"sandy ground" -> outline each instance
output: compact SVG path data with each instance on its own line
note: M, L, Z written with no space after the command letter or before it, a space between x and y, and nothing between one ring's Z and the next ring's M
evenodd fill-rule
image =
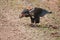
M58 23L56 23L56 26L58 24L58 28L57 29L53 29L53 28L48 28L46 26L45 27L43 25L44 24L44 20L42 19L41 20L43 20L42 22L43 22L42 26L39 27L31 27L29 25L30 24L30 19L29 18L25 18L25 17L21 19L19 18L20 10L19 11L17 7L15 7L15 5L11 7L12 6L7 4L5 5L6 2L4 3L4 1L0 1L0 40L60 40L60 24L59 23L60 23L60 21L58 21ZM60 12L57 12L57 14L59 14ZM60 18L59 15L58 15L58 18ZM52 22L52 24L54 25L55 23L53 24L53 22ZM56 16L56 15L53 15L53 16ZM51 20L54 21L54 20ZM50 17L52 17L50 16ZM44 18L44 17L43 17ZM51 18L50 18L51 19ZM55 21L56 21L56 20Z

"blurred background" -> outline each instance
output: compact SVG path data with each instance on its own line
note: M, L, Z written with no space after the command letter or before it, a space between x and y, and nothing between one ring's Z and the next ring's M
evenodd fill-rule
M60 0L0 0L0 40L60 40L60 35L59 37L60 33ZM43 17L42 16L40 21L42 21L40 23L41 27L44 27L42 28L40 28L36 27L38 28L34 28L27 26L30 24L30 20L28 16L28 18L24 18L20 19L19 16L23 9L27 7L29 5L30 5L34 7L39 7L45 9L49 11L52 11L52 14L48 14ZM45 27L52 27L48 29L48 28L43 28ZM54 36L59 36L57 37ZM52 35L52 36L51 37L51 35Z

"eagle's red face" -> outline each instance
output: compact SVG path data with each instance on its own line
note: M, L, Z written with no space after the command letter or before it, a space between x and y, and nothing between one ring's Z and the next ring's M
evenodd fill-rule
M28 9L24 9L19 16L19 18L26 17L30 16L29 15L29 10Z
M19 15L19 18L25 17L25 13L24 15L23 13Z

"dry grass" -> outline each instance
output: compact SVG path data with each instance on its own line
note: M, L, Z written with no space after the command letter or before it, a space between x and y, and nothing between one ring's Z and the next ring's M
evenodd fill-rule
M29 18L22 18L22 19L19 19L19 15L21 11L24 8L24 5L23 2L21 0L0 0L0 40L60 40L60 12L59 9L60 9L59 5L60 6L60 2L59 1L56 1L56 2L52 2L53 0L50 1L49 2L46 0L46 1L39 1L39 0L38 1L37 0L30 0L28 2L33 4L33 6L37 6L37 7L40 7L46 9L46 10L52 11L52 14L47 14L47 15L45 15L44 17L41 18L41 23L40 23L40 27L31 27L29 25L30 24L30 19ZM50 2L52 2L52 4ZM59 3L58 3L59 2ZM27 5L27 4L26 4ZM52 4L53 4L53 5Z

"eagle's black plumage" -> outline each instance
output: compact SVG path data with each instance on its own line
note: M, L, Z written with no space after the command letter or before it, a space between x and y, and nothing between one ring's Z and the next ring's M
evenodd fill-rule
M31 23L39 23L40 21L40 17L42 17L46 14L48 13L52 13L53 12L48 12L47 10L40 8L34 7L36 8L30 9L32 10L24 9L21 14L24 14L26 18L27 17L30 17L31 21Z

